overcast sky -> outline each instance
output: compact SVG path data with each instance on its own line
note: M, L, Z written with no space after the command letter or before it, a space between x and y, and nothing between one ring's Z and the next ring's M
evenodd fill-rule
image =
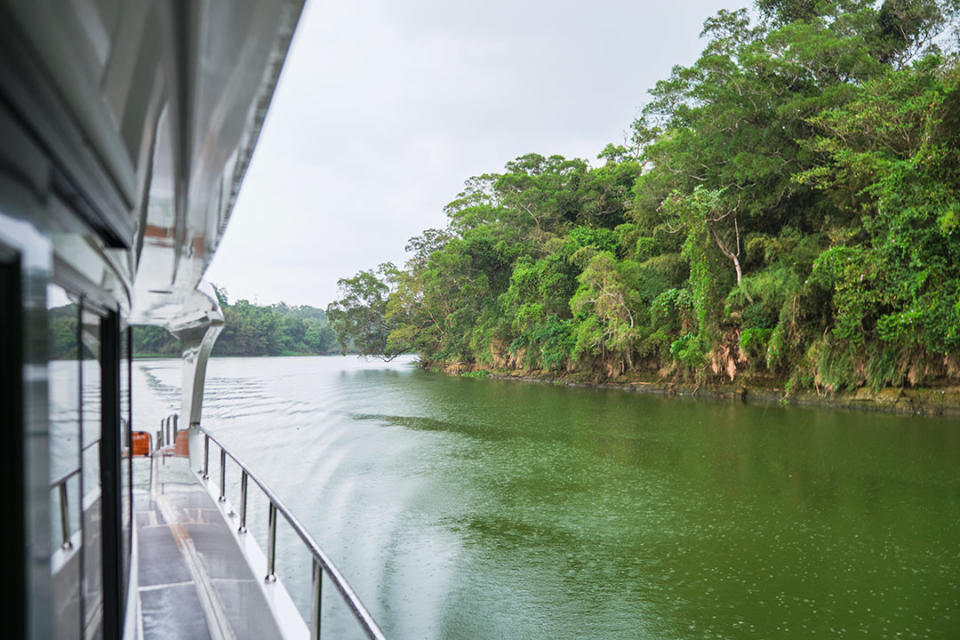
M444 226L443 206L457 195L467 177L500 170L507 161L528 152L594 159L608 142L621 143L655 81L668 77L672 65L693 63L705 44L698 37L704 19L721 8L736 9L747 2L712 0L645 1L587 0L308 0L257 148L220 249L205 277L228 290L230 299L325 306L337 296L336 281L384 261L405 262L405 241L426 228Z

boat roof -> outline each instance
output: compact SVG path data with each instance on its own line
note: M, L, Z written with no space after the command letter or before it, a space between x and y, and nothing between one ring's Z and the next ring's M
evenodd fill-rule
M277 84L302 7L303 0L162 2L143 0L79 0L59 5L55 11L45 4L24 0L1 0L0 9L0 119L11 120L18 134L4 141L0 161L18 168L19 187L45 204L45 220L54 239L54 274L93 302L119 307L132 324L155 324L176 330L219 314L215 296L200 282L224 234Z

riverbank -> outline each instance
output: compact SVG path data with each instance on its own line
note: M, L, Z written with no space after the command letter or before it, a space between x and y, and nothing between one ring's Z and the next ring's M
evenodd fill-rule
M603 389L613 389L631 392L719 399L755 403L851 409L910 415L931 415L960 416L960 385L947 385L940 387L900 388L885 388L878 391L865 387L850 391L786 390L784 381L766 376L741 376L731 382L705 382L700 384L633 373L601 381L588 374L517 370L493 370L466 363L451 363L430 368L450 375L468 377L480 377L521 382Z

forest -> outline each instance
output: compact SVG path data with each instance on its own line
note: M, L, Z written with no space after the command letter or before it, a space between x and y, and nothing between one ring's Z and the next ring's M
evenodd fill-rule
M425 367L461 363L480 368L564 374L578 372L603 380L633 374L699 382L750 376L781 381L790 388L826 390L933 384L960 379L960 78L958 0L759 0L751 10L723 11L706 20L701 35L706 47L694 65L674 67L670 76L657 83L621 145L609 144L593 162L531 153L507 162L503 171L471 177L446 209L446 227L427 230L408 242L406 265L383 264L339 281L340 296L326 311L341 344L383 358L416 351Z
M212 356L270 356L327 354L336 351L336 337L327 320L324 310L306 305L290 306L282 303L262 307L243 299L230 304L225 289L215 288L225 319L224 327L214 346ZM77 306L72 304L49 310L50 359L72 359L76 357L76 342ZM133 331L133 349L135 357L166 356L181 356L179 340L160 326L134 326Z

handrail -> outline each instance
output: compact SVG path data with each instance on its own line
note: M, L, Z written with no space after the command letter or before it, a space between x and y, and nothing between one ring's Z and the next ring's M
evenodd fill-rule
M179 416L176 412L168 415L160 421L160 428L157 439L157 448L163 448L167 446L175 444L176 436L179 431Z
M68 480L81 472L81 468L77 467L50 483L50 490L59 489L59 499L61 527L61 548L65 550L72 548L70 532L67 484Z
M78 467L64 474L57 479L50 483L50 490L52 490L61 484L66 482L72 477L80 473L82 468Z
M203 479L209 478L209 444L212 440L221 450L220 466L219 501L225 501L226 471L225 461L227 456L241 468L241 494L239 535L246 534L247 496L248 477L258 486L269 501L268 524L269 532L266 582L275 582L276 533L277 513L283 516L313 557L313 565L310 630L312 639L320 639L320 609L322 577L325 572L349 608L369 640L386 640L384 634L344 577L300 522L267 484L263 481L223 445L219 440L203 427L198 428L204 436L204 456Z

